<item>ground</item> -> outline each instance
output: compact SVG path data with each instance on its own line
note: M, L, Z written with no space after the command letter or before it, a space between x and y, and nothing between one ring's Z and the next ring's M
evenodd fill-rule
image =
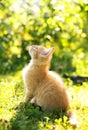
M81 84L74 84L69 78L64 80L72 99L72 109L74 109L77 114L80 125L78 128L75 128L69 125L68 120L66 116L62 111L58 110L53 112L49 112L45 111L46 112L41 111L40 107L27 104L24 103L24 94L25 92L23 83L21 75L21 71L18 72L13 74L8 75L0 76L0 130L75 130L87 130L88 128L88 92L88 82L84 82L80 85Z

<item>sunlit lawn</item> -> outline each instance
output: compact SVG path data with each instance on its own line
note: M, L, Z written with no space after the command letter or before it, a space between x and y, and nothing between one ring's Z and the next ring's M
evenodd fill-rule
M0 76L0 130L22 130L74 130L72 129L81 130L87 130L88 128L88 83L84 83L81 85L75 85L71 82L73 81L67 80L65 81L67 85L72 98L72 108L76 111L80 125L78 128L74 128L68 124L67 117L62 115L64 114L59 111L51 112L42 112L38 106L31 106L24 103L24 89L21 74L21 72L19 72L15 74L10 76L8 75L4 76Z

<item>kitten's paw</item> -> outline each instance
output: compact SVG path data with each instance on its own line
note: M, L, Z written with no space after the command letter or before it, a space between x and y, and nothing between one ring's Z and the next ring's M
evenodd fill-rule
M36 104L36 100L34 96L30 101L30 104Z
M29 99L26 95L24 98L24 102L27 103L29 102Z

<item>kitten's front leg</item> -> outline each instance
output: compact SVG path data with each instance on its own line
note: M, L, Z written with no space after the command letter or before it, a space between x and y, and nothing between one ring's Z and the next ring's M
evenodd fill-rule
M26 91L26 93L24 99L25 102L29 102L31 100L32 96L33 95L29 92L31 91Z

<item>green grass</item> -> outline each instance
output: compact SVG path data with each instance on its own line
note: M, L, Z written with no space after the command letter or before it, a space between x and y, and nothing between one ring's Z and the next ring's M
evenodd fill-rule
M50 112L44 111L46 112L41 111L39 107L38 106L34 106L27 104L24 103L24 90L22 78L20 72L10 76L6 75L7 76L0 76L0 130L75 130L87 130L88 128L88 83L84 83L81 85L74 85L69 79L64 81L67 84L68 90L71 95L72 99L72 107L76 112L78 116L78 119L80 123L80 126L77 128L75 128L69 125L68 122L67 118L64 114L64 113L58 110L59 111Z

